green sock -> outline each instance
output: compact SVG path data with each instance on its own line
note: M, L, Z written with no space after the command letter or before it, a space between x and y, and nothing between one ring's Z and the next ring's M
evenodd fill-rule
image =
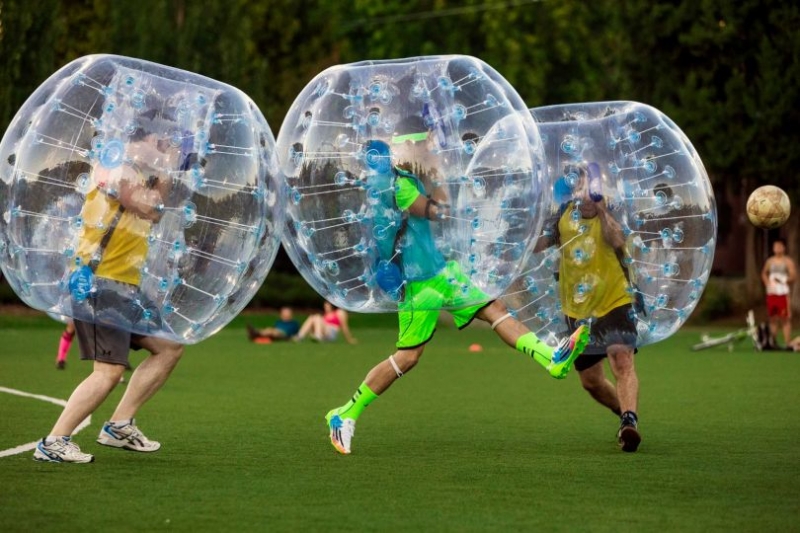
M357 390L351 399L344 405L337 409L337 414L342 418L347 418L357 420L366 407L374 400L379 397L367 386L365 381Z
M516 349L530 356L541 365L546 368L550 365L554 349L542 341L532 332L528 332L518 338L516 345Z

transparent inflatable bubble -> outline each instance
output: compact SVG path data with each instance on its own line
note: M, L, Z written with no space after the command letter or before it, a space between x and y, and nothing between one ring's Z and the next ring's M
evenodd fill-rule
M332 67L315 77L297 97L282 126L276 142L290 195L284 245L301 274L323 296L339 307L362 312L386 312L404 308L445 308L468 305L499 296L516 277L522 253L541 225L540 212L534 208L543 189L542 158L543 150L534 121L515 90L495 70L479 60L468 56L436 56L388 61L371 61ZM418 194L443 204L417 214L404 204ZM410 297L434 277L441 283L434 298ZM325 262L335 262L336 268L324 268Z
M185 71L122 56L96 55L74 60L45 81L21 107L0 143L0 266L15 291L27 304L55 316L66 316L186 343L198 342L220 329L246 305L265 278L277 252L284 223L282 193L271 131L259 110L244 93L228 85Z
M717 227L715 202L711 185L702 163L687 137L668 117L652 107L637 102L601 102L543 107L531 109L544 143L550 194L543 197L543 208L549 213L541 239L535 239L521 274L502 299L526 325L542 337L559 340L568 334L565 315L592 323L612 309L630 302L636 345L645 345L667 338L683 324L697 304L711 271ZM603 235L603 210L616 226L617 250Z

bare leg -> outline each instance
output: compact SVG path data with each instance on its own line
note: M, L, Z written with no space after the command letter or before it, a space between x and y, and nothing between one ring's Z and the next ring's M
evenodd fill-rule
M317 319L321 315L310 315L304 322L297 336L298 339L304 339L312 329Z
M494 331L506 344L515 349L529 355L543 367L547 369L552 360L553 349L539 339L523 324L509 315L506 307L501 301L496 300L479 312L475 317L491 324L497 323ZM522 346L518 345L519 341L524 337Z
M50 434L56 436L70 436L80 422L96 410L120 381L122 375L125 369L123 365L113 364L95 361L93 371L73 392Z
M771 338L774 342L777 347L777 337L778 331L780 324L780 319L777 317L769 317L769 327Z
M616 391L619 402L619 406L622 412L630 411L637 412L638 404L639 383L634 366L634 352L632 348L624 345L613 345L608 348L609 359L609 363L616 380Z
M617 415L621 415L620 404L615 385L608 380L603 369L602 360L596 364L586 369L579 371L579 376L584 389L599 403L609 409Z
M784 339L784 344L788 349L791 345L791 339L792 341L791 332L791 317L786 317L788 318L783 319L782 328Z
M365 383L376 395L380 395L392 385L399 377L389 361L384 360L373 368L367 375L365 379ZM418 362L424 350L424 345L413 349L399 349L393 356L395 362L403 374L409 372Z
M516 342L521 336L530 332L530 330L517 320L511 316L504 320L496 327L495 331L500 338L508 345L513 348L516 348ZM507 309L503 303L496 299L493 303L482 309L475 317L491 324L498 319L507 313Z
M284 331L274 327L268 327L260 330L259 332L259 336L277 340L280 339L285 339L286 335Z
M325 339L325 325L323 317L320 315L315 315L315 319L313 323L313 335L317 340L321 340Z
M156 393L163 385L177 364L183 352L183 346L163 339L152 337L147 337L141 341L142 347L150 351L151 355L138 366L131 377L125 393L111 418L112 422L133 419L140 407Z

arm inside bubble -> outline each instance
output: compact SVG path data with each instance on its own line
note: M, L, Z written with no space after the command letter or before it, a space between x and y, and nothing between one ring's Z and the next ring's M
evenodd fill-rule
M132 169L125 173L119 183L118 192L118 200L127 212L131 213L140 218L155 222L159 221L163 213L163 199L166 194L168 186L167 181L155 175L144 178L140 172Z
M411 216L422 218L426 218L430 220L440 220L445 216L449 214L449 205L445 203L446 199L446 194L438 188L434 189L434 194L426 196L418 190L416 186L410 179L400 176L397 181L397 200L398 206L403 210L407 210Z
M560 236L558 228L559 214L545 221L542 233L536 240L532 251L538 253L546 249L560 244Z
M409 213L413 216L421 218L426 218L433 221L439 221L449 214L449 204L442 203L429 196L423 196L421 193L408 208Z
M598 216L601 223L602 233L605 241L616 250L620 250L624 247L626 240L621 224L614 218L608 210L605 204L605 200L601 200L596 203L598 210Z

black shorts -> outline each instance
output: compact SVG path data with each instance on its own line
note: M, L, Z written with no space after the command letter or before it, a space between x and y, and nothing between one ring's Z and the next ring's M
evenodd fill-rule
M632 304L628 304L613 309L607 314L592 321L591 326L590 340L583 352L575 361L576 370L581 371L591 367L604 359L607 355L607 348L612 345L624 345L633 347L636 354L637 332ZM580 323L586 322L566 316L566 321L571 333L575 331Z
M140 340L144 337L127 331L97 324L74 320L75 329L77 334L82 360L94 360L106 363L129 366L129 351L141 349Z
M130 349L141 349L140 341L146 336L129 332L133 329L156 330L162 327L157 307L141 296L137 286L102 278L95 278L97 290L93 295L81 301L72 301L72 312L81 352L81 358L115 364L128 365L128 356Z

